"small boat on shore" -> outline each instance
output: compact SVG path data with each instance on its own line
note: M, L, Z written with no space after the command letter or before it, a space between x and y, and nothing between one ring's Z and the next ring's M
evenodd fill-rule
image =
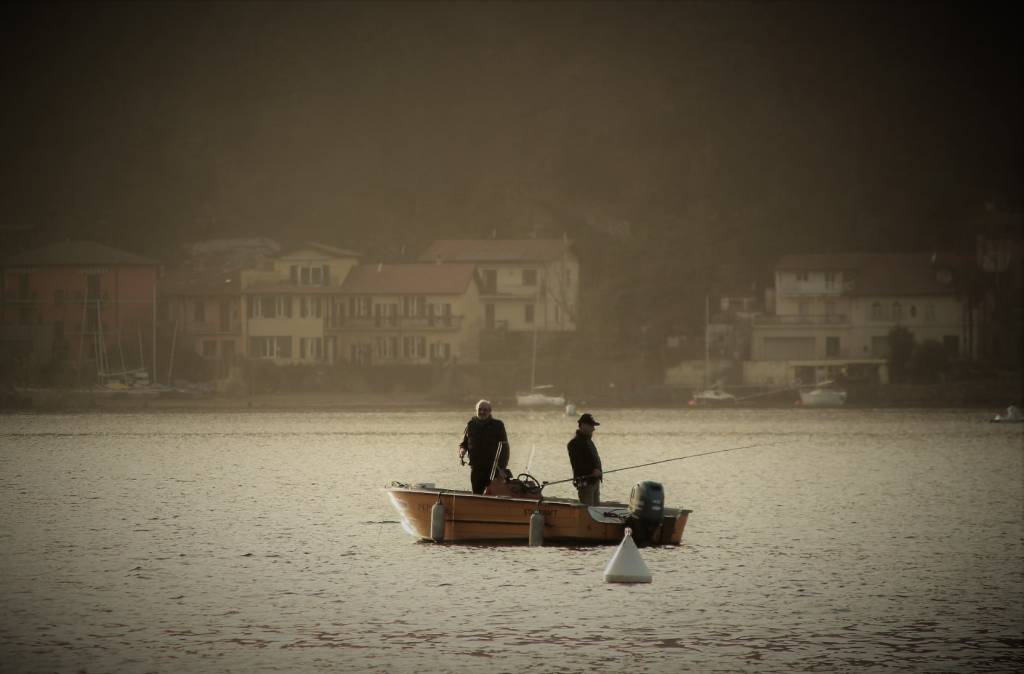
M821 382L812 388L802 389L799 390L800 400L800 404L806 407L840 407L846 404L847 396L847 392L837 386L832 382Z
M1024 423L1024 414L1022 414L1020 409L1014 405L1010 405L1007 410L1005 415L998 414L990 421L994 422L1009 423Z
M576 500L544 497L532 494L514 495L480 495L465 491L438 488L431 484L408 484L393 482L384 489L392 504L401 516L403 526L409 534L425 540L436 540L431 531L432 515L436 503L443 505L444 521L443 541L459 543L485 542L528 543L531 517L538 510L543 516L543 537L545 541L581 544L617 544L622 541L626 526L632 528L638 543L656 545L679 545L690 510L664 507L655 519L649 521L645 531L635 504L603 503L598 506L588 506Z
M540 385L531 388L529 392L517 392L516 397L517 405L523 407L564 407L567 401L563 395L551 393L553 385Z

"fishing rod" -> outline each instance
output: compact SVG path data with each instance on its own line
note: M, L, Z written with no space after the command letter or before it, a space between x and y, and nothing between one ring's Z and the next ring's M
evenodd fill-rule
M682 456L631 466L606 471L602 471L602 476L607 474L674 461L720 453L728 452L757 447L761 447L770 446L778 444L776 441L772 443L761 443L739 447L729 448ZM577 479L577 477L551 482L543 482L542 486L548 486L562 483L571 482Z

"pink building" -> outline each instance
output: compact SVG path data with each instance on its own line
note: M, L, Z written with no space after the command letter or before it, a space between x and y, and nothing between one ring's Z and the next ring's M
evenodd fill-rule
M33 367L41 368L50 365L70 365L79 369L80 374L99 372L108 373L152 365L154 290L159 264L154 260L98 243L69 241L49 245L15 255L4 260L0 282L0 344L5 356L31 361Z

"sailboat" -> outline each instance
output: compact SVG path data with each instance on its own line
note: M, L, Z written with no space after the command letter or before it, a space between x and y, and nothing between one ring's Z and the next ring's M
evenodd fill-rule
M705 296L705 360L702 385L703 389L699 391L695 391L689 403L692 406L714 406L733 405L738 401L735 396L721 389L720 385L708 386L710 366L710 319L709 296Z
M564 407L566 403L565 396L554 393L555 386L550 384L536 385L536 370L538 333L537 322L534 320L530 388L527 392L516 392L517 405L524 407Z

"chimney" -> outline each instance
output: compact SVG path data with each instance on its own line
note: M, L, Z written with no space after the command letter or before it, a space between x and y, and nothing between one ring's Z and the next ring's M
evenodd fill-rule
M442 258L440 255L436 255L435 258L435 264L437 265L441 265L442 263Z
M377 271L378 273L382 271L383 265L382 261L379 261L377 267Z

